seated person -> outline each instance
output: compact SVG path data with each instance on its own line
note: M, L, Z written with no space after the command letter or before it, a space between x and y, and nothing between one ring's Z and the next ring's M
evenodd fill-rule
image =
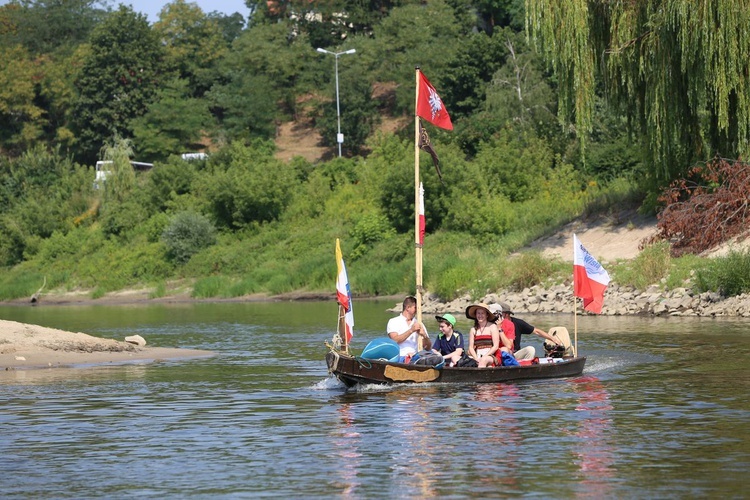
M417 303L415 296L408 296L404 299L402 312L400 315L390 319L387 325L387 332L389 337L400 345L399 362L403 362L418 352L418 339L422 336L423 348L429 350L431 347L430 339L424 324L420 323L416 317Z
M456 319L452 314L445 314L443 316L434 316L438 322L440 332L432 347L433 351L443 356L447 366L454 366L461 358L464 352L464 343L462 335L459 331L455 331Z
M512 345L512 341L500 331L495 323L496 318L485 304L479 303L467 307L466 312L467 318L475 320L474 324L469 333L469 346L468 351L469 355L476 360L479 368L498 366L502 365L501 358L501 351L511 352Z
M502 318L501 328L506 321L512 322L514 333L513 344L513 353L515 358L519 360L532 359L535 357L535 350L533 346L527 346L521 349L521 335L533 333L557 345L562 345L562 341L557 338L519 318L515 317L509 305L503 302L498 303L490 306L492 312Z

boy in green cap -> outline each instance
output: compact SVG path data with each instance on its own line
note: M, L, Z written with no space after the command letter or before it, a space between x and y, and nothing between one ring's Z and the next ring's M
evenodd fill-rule
M456 324L456 320L454 316L450 314L446 314L435 317L438 322L440 332L432 347L433 351L443 356L447 366L453 366L460 360L465 349L464 346L463 336L460 332L453 330Z

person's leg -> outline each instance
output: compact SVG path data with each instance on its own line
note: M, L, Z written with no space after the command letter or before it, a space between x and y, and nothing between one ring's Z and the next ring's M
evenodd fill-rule
M514 357L518 360L532 360L535 356L535 350L533 346L527 346L521 349L520 349L514 353Z
M461 359L461 355L456 351L444 356L443 357L445 361L449 366L453 366Z
M493 356L487 355L482 355L478 363L478 367L481 368L487 367L491 367L495 366L495 360Z

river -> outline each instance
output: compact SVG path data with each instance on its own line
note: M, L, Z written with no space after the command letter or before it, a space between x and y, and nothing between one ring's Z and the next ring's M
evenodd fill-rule
M578 348L589 359L582 377L503 384L367 386L348 391L327 373L324 358L336 319L336 304L316 302L278 303L202 303L118 306L0 307L0 318L112 338L140 334L153 346L206 349L219 353L213 358L71 369L21 370L0 377L0 489L4 498L237 498L264 497L307 498L504 497L508 496L622 498L748 497L744 478L750 467L750 341L747 320L723 318L578 317ZM383 335L393 302L356 301L354 352L359 352L370 339ZM573 315L519 316L540 327L567 326L573 336ZM424 317L431 334L437 330L434 317ZM541 351L541 339L523 339ZM460 318L459 329L467 333L469 322Z

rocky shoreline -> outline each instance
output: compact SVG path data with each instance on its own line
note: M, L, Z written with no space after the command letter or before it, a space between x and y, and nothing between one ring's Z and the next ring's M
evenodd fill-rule
M678 288L666 291L655 285L644 291L612 283L605 292L602 315L683 316L722 317L750 317L750 294L728 297L724 297L715 292L695 293L692 289ZM572 313L574 303L572 285L556 285L549 288L538 286L527 288L520 292L502 292L489 294L478 301L490 304L502 301L510 305L514 312L538 314L557 313ZM466 296L447 303L432 294L427 293L423 301L423 312L433 314L463 312L470 304L477 302ZM398 304L395 310L400 311L402 306ZM583 312L579 303L578 313Z

